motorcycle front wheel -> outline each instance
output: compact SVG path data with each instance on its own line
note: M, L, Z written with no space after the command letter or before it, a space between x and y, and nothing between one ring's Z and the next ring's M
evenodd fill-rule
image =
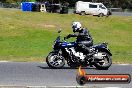
M101 54L100 55L99 57L103 59L100 59L96 58L94 64L95 67L100 70L109 70L107 69L111 66L112 62L111 56L107 53L105 52L97 52Z
M62 68L65 64L65 60L63 56L58 56L57 53L51 52L53 53L49 53L49 54L46 58L46 63L47 63L49 67L54 68Z

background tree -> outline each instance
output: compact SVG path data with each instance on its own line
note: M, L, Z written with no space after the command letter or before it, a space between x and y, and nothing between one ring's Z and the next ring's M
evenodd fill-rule
M132 0L82 0L81 1L92 2L100 2L104 3L105 6L109 8L111 7L118 8L126 9L127 8L132 9ZM17 3L20 2L30 1L35 2L36 1L41 2L48 1L52 3L57 3L66 1L67 2L68 2L70 7L75 7L75 3L80 0L0 0L0 2L16 3L17 1Z

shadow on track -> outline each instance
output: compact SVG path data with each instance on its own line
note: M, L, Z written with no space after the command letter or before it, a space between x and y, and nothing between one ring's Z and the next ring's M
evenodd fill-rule
M57 68L52 68L45 66L47 67L41 66L36 66L42 69L78 69L78 67L69 67ZM96 69L97 70L95 67L82 67L82 69Z

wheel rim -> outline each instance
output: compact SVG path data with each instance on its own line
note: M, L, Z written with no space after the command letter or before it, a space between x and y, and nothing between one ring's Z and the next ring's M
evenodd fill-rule
M85 15L85 12L81 12L81 15Z
M54 55L50 57L49 58L48 60L50 65L54 67L60 67L64 65L63 57L61 56Z
M99 13L101 14L98 16L103 17L103 13Z
M106 53L102 53L102 60L98 61L98 64L102 66L108 65L109 63L109 57Z

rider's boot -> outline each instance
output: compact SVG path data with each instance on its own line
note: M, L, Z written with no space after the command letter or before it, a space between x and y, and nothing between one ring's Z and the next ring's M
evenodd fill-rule
M89 56L93 55L94 53L95 55L94 48L89 47L89 49L87 46L86 50L87 48L88 54Z

